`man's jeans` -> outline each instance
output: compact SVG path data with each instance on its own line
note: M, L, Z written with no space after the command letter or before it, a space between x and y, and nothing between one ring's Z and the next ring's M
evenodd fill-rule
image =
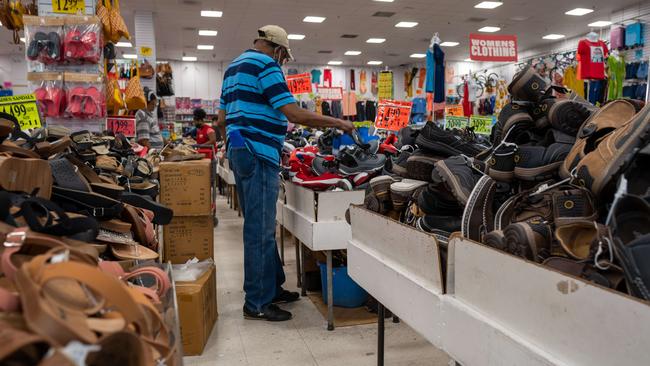
M279 168L262 160L250 152L247 147L231 147L228 151L229 161L235 177L240 205L244 218L243 240L244 244L244 279L245 305L250 311L262 312L272 302L273 298L280 294L282 284L286 281L278 251L275 237L276 219L276 202L278 198L279 186Z

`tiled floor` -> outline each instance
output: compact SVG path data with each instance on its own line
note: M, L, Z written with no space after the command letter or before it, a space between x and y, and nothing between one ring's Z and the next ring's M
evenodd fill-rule
M220 223L215 232L215 253L217 269L218 305L219 317L202 356L184 358L185 365L264 366L280 365L285 366L355 366L376 365L377 325L368 325L338 328L332 332L325 330L325 321L314 305L306 298L284 307L293 312L294 317L290 322L276 323L244 320L242 316L243 293L242 289L243 279L242 221L233 210L228 209L225 201L221 198L218 202ZM434 347L403 323L397 324L386 322L386 366L417 366L421 365L434 366L448 365L448 355ZM295 249L288 241L285 250L287 283L285 287L296 291Z

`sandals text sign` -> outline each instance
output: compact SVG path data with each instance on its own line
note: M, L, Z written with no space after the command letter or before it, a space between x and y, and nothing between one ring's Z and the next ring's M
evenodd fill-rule
M393 131L398 131L409 124L412 107L412 102L397 101L389 100L384 100L378 103L376 120L375 121L375 127L378 129L383 129Z
M40 128L42 125L36 99L33 94L29 94L25 95L21 95L4 97L0 97L0 111L14 116L18 121L22 130L26 130L36 128Z
M517 38L515 35L496 35L470 34L470 59L474 61L512 62L518 61Z
M292 75L288 75L286 78L289 89L291 93L294 94L312 93L311 73L304 73L302 74Z

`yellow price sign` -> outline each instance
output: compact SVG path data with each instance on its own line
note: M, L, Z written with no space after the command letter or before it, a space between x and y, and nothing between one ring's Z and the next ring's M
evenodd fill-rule
M85 0L52 0L52 8L54 13L75 14L79 13L81 14L85 14Z
M472 115L469 122L469 126L474 128L474 132L480 134L486 135L490 135L492 130L493 125L495 124L496 120L494 116L482 116Z
M0 111L14 116L18 121L22 130L34 129L35 128L40 128L42 124L36 99L33 94L29 94L25 95L21 95L5 97L0 97Z
M153 56L153 49L150 47L140 47L140 54L144 57L149 57Z

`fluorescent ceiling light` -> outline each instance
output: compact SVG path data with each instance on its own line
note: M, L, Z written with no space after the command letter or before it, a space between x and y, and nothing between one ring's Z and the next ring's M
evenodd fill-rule
M321 23L326 19L325 17L313 16L306 16L303 20L303 22L314 23Z
M440 46L445 47L454 47L459 45L459 42L452 42L446 41L441 43Z
M466 58L465 60L464 58L464 62L472 62L474 61L470 58Z
M593 9L581 8L575 8L575 9L568 11L564 14L568 15L577 16L582 16L590 13L594 11Z
M357 51L349 50L344 53L344 55L349 56L357 56L361 54L362 53L361 51Z
M374 0L372 1L379 2L394 2L394 0Z
M214 49L214 45L197 45L197 50L212 50Z
M204 17L222 17L224 12L220 11L202 10L201 12L201 16Z
M370 61L366 64L371 65L380 65L384 63L381 61Z
M493 9L503 5L503 2L499 1L484 1L474 6L475 8L484 9Z
M370 38L365 42L370 43L379 44L384 42L387 40L383 38Z
M114 45L117 47L122 47L129 48L133 47L132 43L130 42L118 42Z
M344 62L340 61L332 60L334 61L330 61L329 60L328 65L340 65Z
M137 55L135 54L122 54L123 58L128 59L137 59Z
M25 43L26 40L25 37L20 37L20 41L23 43Z
M303 40L305 37L305 35L299 34L289 34L288 37L288 39L293 40Z
M192 62L197 61L197 57L193 56L183 56L182 59L182 61Z
M588 24L589 27L604 27L609 26L613 24L611 21L598 21Z
M412 28L418 25L420 23L416 22L403 21L396 24L395 27L402 28Z
M217 36L218 32L219 31L213 30L199 30L199 36Z
M501 31L499 30L502 28L498 27L490 26L486 26L481 28L477 31L481 32L485 32L489 33Z
M425 58L426 56L426 54L416 53L410 55L411 58Z
M565 35L559 34L549 34L544 36L541 38L548 40L554 40L561 39L565 37Z

